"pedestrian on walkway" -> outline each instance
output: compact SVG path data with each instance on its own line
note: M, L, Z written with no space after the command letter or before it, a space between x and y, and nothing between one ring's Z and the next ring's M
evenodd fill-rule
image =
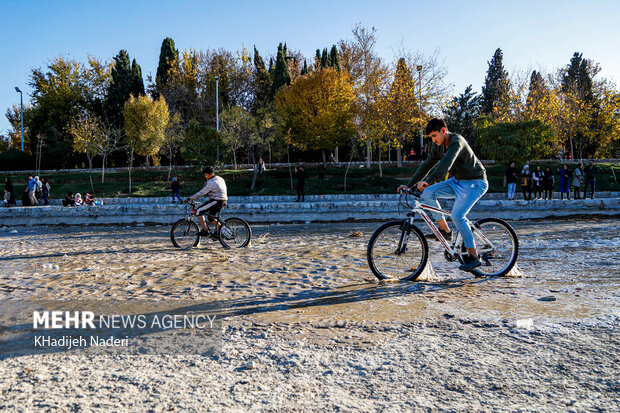
M511 162L507 168L505 173L506 181L508 189L508 193L507 194L508 200L514 200L516 190L517 180L518 180L516 166L514 162Z
M562 201L564 198L565 193L568 201L570 199L570 182L571 172L567 164L564 164L563 167L558 170L558 175L560 176L559 183L559 190Z
M535 170L532 174L532 180L533 188L532 186L533 196L534 199L542 199L544 173L540 165L537 165Z
M584 199L587 195L588 187L592 188L591 189L591 199L593 199L595 191L596 175L598 171L597 167L594 165L594 161L590 159L588 167L585 168L585 180L584 195Z
M38 205L38 201L36 197L36 192L38 188L38 185L35 179L31 176L29 176L28 179L28 189L29 205L34 206L34 205Z
M297 179L297 198L296 202L304 202L305 194L304 188L305 186L306 173L303 164L300 164L299 168L295 168L295 175Z
M4 202L7 207L16 205L16 204L13 185L11 180L8 176L5 181L4 192Z
M573 173L573 177L572 184L574 188L574 199L581 199L580 193L581 187L583 183L583 169L582 171L583 166L581 162L576 166L576 167ZM584 196L585 198L585 193Z
M550 167L546 167L544 174L543 180L544 198L546 201L547 199L551 200L553 195L554 187L554 177L553 172L552 172Z
M171 184L172 198L172 203L175 203L175 196L179 201L179 203L182 203L182 200L179 195L180 187L181 187L180 183L177 179L177 177L173 177L172 180Z
M524 200L530 200L531 198L532 178L530 170L529 165L525 164L521 172L521 185L523 193Z
M49 205L48 199L50 195L51 186L50 185L47 179L48 178L43 178L42 183L41 190L42 196L44 203L44 205Z

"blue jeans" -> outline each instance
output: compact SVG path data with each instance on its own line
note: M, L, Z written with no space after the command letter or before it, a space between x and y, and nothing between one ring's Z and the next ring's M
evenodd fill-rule
M425 189L421 197L421 202L427 205L441 208L437 198L451 199L455 199L451 215L452 220L463 239L466 248L474 248L475 244L473 234L470 228L466 215L474 205L488 190L488 183L486 179L468 180L458 180L451 178L446 181L440 182L430 186ZM431 213L437 222L443 219L443 215L438 213Z
M172 199L173 203L175 200L175 196L181 203L182 201L182 200L179 195L179 191L178 190L174 191L173 189L172 194Z

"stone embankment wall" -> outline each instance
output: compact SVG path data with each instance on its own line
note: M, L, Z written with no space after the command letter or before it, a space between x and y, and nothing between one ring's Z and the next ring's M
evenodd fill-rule
M401 218L406 215L408 209L400 202L397 194L374 194L372 195L326 195L306 196L306 202L294 202L295 197L279 196L270 196L230 197L228 206L223 213L223 217L238 216L254 223L269 222L323 222L353 220L385 220ZM171 204L168 197L162 198L130 198L104 199L104 206L88 207L61 207L58 199L48 206L0 208L0 225L85 225L153 223L166 224L186 216L186 205ZM620 193L597 193L597 198L581 200L560 200L508 201L503 194L489 194L479 201L469 215L473 219L485 217L495 217L514 220L568 216L575 215L620 215ZM451 207L451 201L444 201L441 205L448 209Z

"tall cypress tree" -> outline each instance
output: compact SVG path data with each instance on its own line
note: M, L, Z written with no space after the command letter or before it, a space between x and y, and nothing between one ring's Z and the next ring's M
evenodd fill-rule
M284 46L280 43L278 47L278 52L274 70L273 75L272 92L272 96L275 96L276 92L282 87L290 84L291 80L285 53L286 49L286 46Z
M170 70L178 59L178 51L175 47L174 40L168 37L163 40L162 45L160 51L159 62L156 75L156 83L157 87L162 87L166 85L170 79L169 74Z
M305 75L308 74L308 68L306 59L304 59L304 63L301 73L301 75Z
M255 46L254 49L254 57L253 61L254 65L254 97L255 97L253 109L255 111L260 107L265 105L269 99L271 94L271 78L269 72L266 70L264 61Z
M487 73L484 86L482 88L482 113L488 115L492 115L494 110L503 108L507 105L510 85L509 83L508 74L503 65L503 55L502 51L499 47L495 52L492 58L488 63L489 67Z
M104 105L107 117L109 121L118 126L124 125L123 116L124 103L128 100L135 86L135 78L130 65L130 59L127 51L121 50L118 55L113 58L114 62L111 72L111 80L107 91Z
M316 49L315 60L315 66L314 64L315 69L318 69L321 65L321 54L320 49Z
M475 147L474 121L479 115L481 97L472 91L472 85L469 85L464 92L457 97L454 97L447 107L444 113L445 120L449 126L450 130L460 134L467 139L470 144Z
M333 45L330 52L330 59L329 57L330 62L330 66L336 68L338 72L339 70L340 72L340 67L337 49L335 44Z
M588 60L583 58L582 53L575 52L562 78L562 90L564 93L573 92L578 94L583 99L588 102L593 101L593 75L590 73Z
M321 66L322 68L329 67L328 56L327 48L324 48L321 57Z
M137 63L135 57L132 62L131 70L132 72L132 89L131 94L136 97L141 95L145 95L145 91L144 84L142 76L141 67Z

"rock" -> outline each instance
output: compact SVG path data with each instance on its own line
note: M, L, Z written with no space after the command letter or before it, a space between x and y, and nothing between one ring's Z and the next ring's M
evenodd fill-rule
M10 232L11 234L15 234L19 232L16 230L11 230Z
M255 367L255 365L253 361L250 361L244 365L245 369L250 370L254 369Z
M520 319L516 321L516 327L519 328L525 328L529 330L529 329L533 328L533 320L530 318L526 319Z
M556 297L552 296L545 296L547 297L542 297L538 299L538 301L545 302L551 302L556 301Z

